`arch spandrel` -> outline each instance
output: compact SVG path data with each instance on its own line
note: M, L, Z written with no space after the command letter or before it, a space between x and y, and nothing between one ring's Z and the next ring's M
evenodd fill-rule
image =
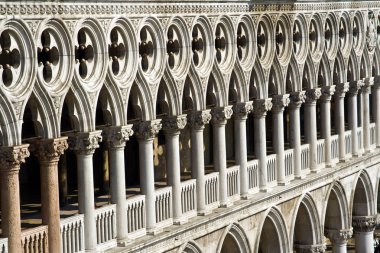
M233 251L241 253L247 253L251 252L249 241L245 231L244 230L238 223L233 223L226 227L223 232L220 238L216 252L217 253L228 253Z
M177 251L177 253L201 253L203 252L200 247L196 242L191 240L191 241L188 242L182 245Z

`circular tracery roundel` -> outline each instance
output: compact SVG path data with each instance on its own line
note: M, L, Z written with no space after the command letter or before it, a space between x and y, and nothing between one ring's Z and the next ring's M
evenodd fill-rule
M15 20L11 20L0 25L1 29L0 30L0 84L4 85L4 89L8 92L15 98L21 98L26 91L31 90L35 76L35 70L36 58L33 40L29 32L23 24Z
M360 14L356 14L353 20L352 27L352 31L353 47L355 51L359 51L363 49L363 26L362 18Z
M346 16L348 15L344 15L340 18L338 31L339 39L339 48L340 48L342 52L346 52L349 50L350 46L350 26L347 20L349 20L350 19Z
M121 18L114 21L109 31L107 40L109 57L109 75L118 85L123 87L128 85L134 80L137 67L136 63L138 58L137 43L136 37L131 24L125 19Z
M192 53L193 51L192 57L193 63L198 73L204 74L208 73L211 69L213 61L213 57L212 56L214 48L209 45L212 45L210 34L212 34L211 28L206 18L200 17L195 24L192 29Z
M255 59L256 51L256 43L253 41L256 39L254 27L252 20L247 16L243 16L238 24L236 38L237 53L239 61L241 65L244 69L251 69Z
M380 14L377 19L377 26L376 30L377 34L377 41L379 45L380 43Z
M324 28L325 48L325 50L327 54L329 57L333 57L336 52L337 38L337 28L335 20L333 14L330 14L326 20Z
M76 63L75 80L89 89L94 89L102 84L106 73L104 70L107 63L107 58L104 53L103 53L106 47L105 37L99 24L95 20L87 19L78 25L74 42L75 46L75 57Z
M276 54L280 63L283 64L287 64L290 59L291 55L291 43L289 37L290 32L289 27L290 27L290 23L287 17L283 15L279 19L276 25L275 34L276 50Z
M236 51L234 45L234 36L232 32L234 30L231 22L226 17L222 17L216 27L215 32L215 54L218 65L220 69L227 71L231 70L233 66L234 60L234 56Z
M74 62L72 49L73 49L71 38L66 28L57 20L51 19L41 25L38 33L37 34L37 50L38 72L38 81L45 87L55 93L58 93L68 87L72 77L73 71L73 66Z
M321 37L322 29L320 23L321 23L319 17L320 16L315 15L313 19L311 21L309 27L309 48L311 55L314 59L319 60L322 55L322 54L324 43L322 43L322 35Z
M272 27L271 26L271 21L265 15L259 23L257 29L257 51L259 59L263 67L269 67L272 62L275 53L274 46L274 39L271 31L273 31Z
M303 16L299 15L296 19L293 26L293 52L297 61L302 62L304 62L306 58L307 54L308 36L302 36L302 34L307 34L307 31L305 27L306 22Z

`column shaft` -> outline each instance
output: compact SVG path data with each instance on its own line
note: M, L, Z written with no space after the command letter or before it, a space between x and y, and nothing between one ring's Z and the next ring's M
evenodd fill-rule
M300 111L298 106L291 106L290 109L290 144L294 151L293 150L294 162L294 174L295 178L300 178L302 177L301 166L301 148L300 127Z
M192 174L192 178L196 179L197 195L197 204L198 214L204 215L206 211L205 192L205 180L204 157L204 151L203 132L203 128L191 128L191 156Z
M380 85L377 83L373 86L372 91L372 96L374 104L373 109L375 110L373 110L376 126L376 146L379 147L380 147Z
M331 157L331 96L334 94L335 90L335 86L326 86L322 88L321 105L321 135L322 137L325 141L325 163L326 167L330 167L332 166Z
M285 185L286 182L285 177L285 162L284 141L283 120L283 110L275 112L272 113L273 117L273 124L274 128L273 135L273 140L274 150L277 155L277 183L280 185Z
M226 156L225 133L225 124L213 123L213 151L214 165L214 169L219 172L219 186L220 206L225 208L228 204L227 187L227 171Z
M240 192L242 199L246 199L248 195L248 184L247 161L247 143L246 138L247 140L246 133L246 118L236 118L235 116L234 125L235 153L235 158L236 162L240 167L239 174L240 172Z
M362 87L362 114L363 122L362 126L363 130L363 145L365 152L370 152L370 111L369 98L370 84L366 85Z
M358 124L357 105L357 91L350 91L348 99L348 105L349 115L348 119L349 127L352 132L351 134L352 146L352 155L358 156L359 155L358 150L358 137L357 132Z
M316 112L316 101L320 98L321 94L321 88L317 88L306 91L306 96L305 111L304 115L305 119L305 131L306 139L309 144L309 154L310 168L311 172L318 172L317 149L317 135Z
M373 238L373 231L367 231L365 232L355 232L355 251L358 253L372 253L374 252L374 248L373 245L374 245Z

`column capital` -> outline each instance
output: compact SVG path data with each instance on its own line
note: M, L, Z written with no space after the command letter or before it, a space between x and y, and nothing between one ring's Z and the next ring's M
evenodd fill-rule
M373 232L377 224L377 215L373 215L375 216L353 216L352 225L354 227L354 231L359 232Z
M272 99L272 109L271 109L274 113L278 113L283 111L285 107L289 105L290 101L290 95L288 94L284 94L282 95L274 95Z
M235 119L247 119L247 115L252 112L253 108L253 102L251 101L247 101L249 102L244 102L238 103L233 106L233 114L234 112Z
M211 110L212 118L212 124L217 125L222 125L226 124L228 119L230 119L233 113L232 106L225 106L227 107L222 107L214 108Z
M296 92L291 92L290 95L290 107L293 108L299 108L301 107L302 103L304 103L306 98L305 91L298 91Z
M167 134L179 134L180 130L184 129L187 123L187 115L183 114L185 115L171 116L165 117L162 121L163 129L166 135Z
M131 123L130 125L122 126L115 126L105 127L103 130L102 135L109 149L118 148L124 148L125 144L134 133L132 129L133 125Z
M306 245L295 244L294 246L298 251L296 252L303 253L324 253L326 249L326 246L324 244Z
M161 120L162 119L154 119L156 120L145 121L141 121L141 122L134 125L134 130L138 139L143 140L153 140L157 134L158 134L162 127Z
M339 230L335 229L325 229L325 235L335 244L343 244L347 243L347 240L351 238L353 234L353 229L351 228L347 229L343 229Z
M334 95L336 88L335 84L330 86L325 86L321 88L321 97L320 97L322 101L330 101L332 96Z
M373 78L373 82L374 80L373 85L372 87L376 89L380 89L380 76L377 76Z
M358 92L364 84L362 80L356 80L358 81L350 82L349 85L349 89L347 93L350 96L355 96L359 93Z
M66 149L67 151L68 147L68 140L67 142L68 137L67 136L63 136L63 137L52 139L36 139L31 142L30 150L39 160L40 161L45 162L54 161L54 160L58 161L61 155L63 155Z
M30 144L21 144L23 145L6 147L2 146L0 148L0 172L18 172L20 168L20 163L25 163L25 159L30 156L30 153L28 149L29 145Z
M371 86L375 85L374 84L374 77L369 77L371 78L364 79L362 88L361 88L363 93L369 93L371 89Z
M87 132L82 132L70 133L68 136L68 140L69 148L73 150L78 154L86 155L93 154L95 151L99 146L99 144L102 140L101 130L95 130L97 131Z
M253 102L253 116L256 118L260 118L266 116L268 110L269 111L270 111L272 107L272 99L270 98L266 98L268 99L254 99Z
M346 83L341 83L336 85L335 88L335 96L343 98L345 97L345 93L347 93L349 89L349 84L348 82Z
M321 88L317 88L313 89L310 89L305 92L306 97L305 102L307 104L315 104L317 99L318 100L321 96L322 95L321 91Z
M193 112L188 115L188 121L190 126L195 129L203 129L205 125L209 123L212 117L211 114L211 110L209 109L206 110Z

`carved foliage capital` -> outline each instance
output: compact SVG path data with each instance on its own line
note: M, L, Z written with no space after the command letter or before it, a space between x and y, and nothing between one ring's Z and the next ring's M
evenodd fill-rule
M336 86L334 85L330 86L325 86L321 88L321 99L324 101L330 101L332 96L333 95L334 95L336 88Z
M192 112L188 117L189 122L192 128L199 129L203 129L205 125L209 123L212 117L211 114L210 110L206 110L202 111Z
M20 164L25 162L25 160L30 154L28 149L29 145L30 144L24 144L24 145L9 147L0 147L0 172L18 172L20 168Z
M215 124L226 124L226 121L231 118L231 117L233 113L232 106L228 106L224 107L214 108L211 110L212 118L212 123Z
M337 84L335 88L335 95L341 97L345 97L345 93L348 92L349 88L349 83L340 83L342 84Z
M144 140L149 140L154 139L161 129L162 128L161 119L154 119L156 120L147 121L143 121L135 125L134 126L134 130L137 136L137 138Z
M373 232L377 224L377 216L353 216L352 225L353 226L355 231L360 232Z
M326 249L326 246L324 244L308 245L302 245L296 244L294 245L297 250L297 252L304 253L324 253Z
M106 128L103 132L103 136L109 148L120 148L125 146L125 142L129 140L129 138L135 133L132 129L132 125L128 125L126 126L122 126L110 127Z
M276 113L280 112L284 110L284 107L288 106L290 102L290 96L289 94L285 94L283 95L277 95L273 96L272 103L273 104L272 109L273 112Z
M162 120L163 128L164 132L168 134L180 133L180 130L184 129L187 123L187 116L185 115L180 115L178 116L173 116L167 117Z
M64 154L65 150L69 149L68 148L68 143L66 135L65 137L62 137L54 139L38 139L31 144L30 148L32 153L41 161L46 161L59 160L59 157Z
M306 98L305 102L308 103L316 103L316 99L317 101L321 96L322 95L321 90L320 88L316 88L314 89L310 89L305 92Z
M297 91L299 92L294 92L290 93L290 106L294 108L298 108L300 107L302 103L304 103L306 98L305 91Z
M248 114L253 111L253 103L254 102L251 101L247 102L237 103L237 104L233 106L233 110L235 119L246 119Z
M349 85L348 95L353 96L357 95L358 93L358 92L364 84L362 80L359 80L355 82L350 82Z
M102 140L101 130L98 130L98 131L79 133L70 134L68 139L69 147L70 149L74 150L77 154L81 154L86 155L93 154L95 151L99 146L99 144Z
M326 237L327 237L334 243L346 243L348 239L349 239L352 237L353 233L353 229L351 228L347 229L343 229L339 230L333 229L326 229L325 232Z
M272 107L272 103L271 98L267 98L269 99L257 99L253 100L253 116L256 117L261 117L266 116L267 111L270 111Z

